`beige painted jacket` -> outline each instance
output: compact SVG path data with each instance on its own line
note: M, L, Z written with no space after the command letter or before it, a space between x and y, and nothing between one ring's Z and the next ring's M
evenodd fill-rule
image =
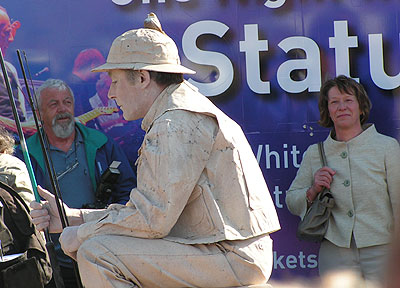
M126 206L113 204L107 210L95 212L84 211L84 224L78 229L78 238L81 242L93 235L102 234L115 234L146 238L164 238L172 241L189 244L212 243L219 241L246 239L280 230L280 226L273 202L261 171L252 151L240 127L216 107L185 80L184 84L168 86L157 98L143 120L142 127L146 132L137 162L138 180L137 187L131 191L130 199Z
M340 142L333 139L330 134L324 143L328 166L336 171L331 184L331 190L336 204L332 212L325 238L340 247L350 247L351 237L353 232L357 247L360 248L389 243L394 224L394 214L399 209L400 189L400 151L399 144L396 139L378 133L373 125L369 125L361 134L347 142ZM315 172L322 167L317 144L313 144L308 148L295 178L286 194L286 203L291 213L304 218L306 210L306 191L312 185Z
M29 208L29 203L35 200L30 179L25 163L18 158L14 156L4 153L0 153L0 181L6 184L15 190L23 199Z

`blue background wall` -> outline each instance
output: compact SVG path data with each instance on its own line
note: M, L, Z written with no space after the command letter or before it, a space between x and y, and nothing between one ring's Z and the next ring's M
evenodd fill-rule
M70 77L74 59L81 49L97 48L106 56L113 39L127 30L141 27L148 12L155 12L163 25L164 30L174 39L179 47L183 64L197 71L196 76L189 76L212 101L242 126L259 161L278 211L283 230L273 234L275 263L272 277L276 279L301 275L312 276L317 274L317 245L298 241L295 236L298 218L289 213L284 202L284 195L295 175L303 153L309 145L325 138L329 132L317 125L319 115L317 104L318 91L322 81L344 73L359 80L367 89L373 104L370 121L375 123L378 131L397 138L399 125L400 69L400 7L399 0L335 0L266 1L262 0L199 0L131 1L124 6L109 0L71 0L65 1L43 0L5 0L1 3L8 11L9 16L22 24L7 52L6 58L17 67L21 76L15 49L26 50L32 74L36 73L45 67L50 69L34 78L40 82L50 77L65 79ZM140 128L140 120L125 124L118 139L134 164L143 134Z

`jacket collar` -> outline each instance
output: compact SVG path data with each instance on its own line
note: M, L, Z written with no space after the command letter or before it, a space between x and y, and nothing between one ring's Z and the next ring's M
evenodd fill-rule
M94 129L87 128L87 127L79 123L75 123L76 130L77 128L82 135L85 145L85 150L87 155L88 161L93 159L94 162L95 151L106 143L108 139L104 134ZM28 147L29 152L36 160L43 171L45 171L45 163L43 154L38 133L35 134L28 138L26 142Z
M154 121L162 115L165 111L168 105L168 97L172 92L178 88L180 84L174 84L176 85L171 85L165 88L155 100L143 119L142 124L142 129L147 132L152 125Z
M348 141L338 141L334 139L335 137L335 132L333 129L330 133L326 141L327 144L336 145L342 144L343 145L348 145L346 144L353 145L366 144L372 135L376 134L377 132L375 127L374 124L369 123L363 125L363 132L355 137L351 139Z

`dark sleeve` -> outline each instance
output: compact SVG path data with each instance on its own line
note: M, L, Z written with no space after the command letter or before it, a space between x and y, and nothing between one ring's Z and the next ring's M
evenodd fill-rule
M129 196L132 189L136 187L136 175L131 167L127 157L121 148L110 138L107 143L100 148L96 154L96 181L99 185L101 175L110 165L113 161L117 161L121 162L118 168L120 174L115 184L114 182L111 196L110 203L114 203L125 204L129 200ZM100 170L99 163L102 171L98 171Z

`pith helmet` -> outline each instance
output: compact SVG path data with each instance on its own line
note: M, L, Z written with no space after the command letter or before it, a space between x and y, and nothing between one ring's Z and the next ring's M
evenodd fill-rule
M170 37L165 34L157 17L154 13L150 13L144 22L144 28L137 29L128 31L117 37L113 42L108 55L106 63L92 70L92 72L98 72L107 71L115 69L130 69L137 70L141 69L145 70L161 72L173 73L194 74L194 71L181 65L177 47L175 43Z

